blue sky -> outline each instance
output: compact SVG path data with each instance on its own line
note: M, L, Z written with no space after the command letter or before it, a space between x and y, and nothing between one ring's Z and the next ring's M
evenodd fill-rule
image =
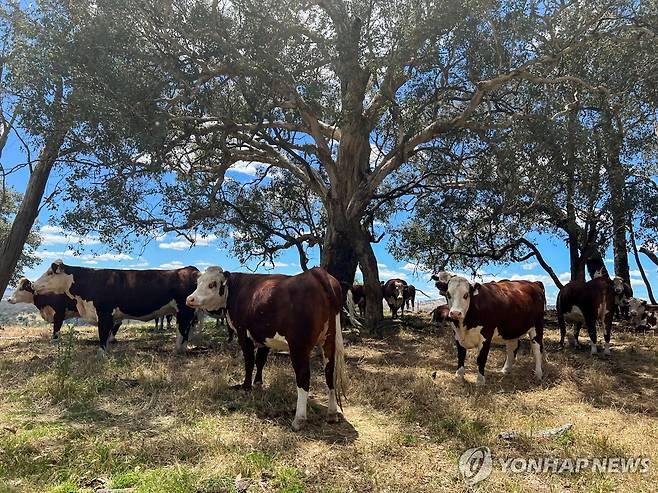
M38 228L43 238L39 253L41 260L39 266L24 273L30 280L38 277L53 260L60 258L70 264L99 268L175 268L192 264L203 270L208 265L219 265L229 271L244 271L256 269L256 264L242 265L226 250L224 239L211 235L205 238L199 238L196 245L192 246L183 238L170 234L155 238L143 248L137 247L134 252L118 253L107 250L95 236L80 237L62 230L57 225L56 217L46 207L40 212ZM387 237L374 247L380 270L380 278L384 280L394 277L404 278L424 291L433 298L438 298L438 293L429 278L430 272L417 269L409 260L397 261L387 252ZM502 278L540 280L546 285L548 304L553 305L557 294L557 288L535 260L531 259L521 264L486 266L480 271L480 280L487 281ZM540 237L537 244L546 259L563 281L568 281L569 262L567 251L560 239ZM293 274L300 271L298 257L294 249L282 253L273 265L260 267L257 271ZM5 169L24 161L25 157L16 139L12 138L7 144L2 157ZM631 256L632 282L636 296L646 298L646 291L635 262ZM26 168L8 177L7 183L18 191L24 191L28 176ZM658 292L658 275L656 267L646 259L642 259L654 290ZM247 165L229 172L237 178L255 172L255 167ZM56 171L49 181L46 196L52 191L59 180ZM312 254L309 265L319 265L319 253L316 249ZM608 267L612 273L612 252L608 251L605 256ZM67 204L59 204L62 209Z

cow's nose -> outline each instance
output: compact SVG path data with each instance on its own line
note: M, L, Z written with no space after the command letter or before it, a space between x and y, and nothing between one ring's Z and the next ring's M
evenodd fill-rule
M450 311L449 316L454 319L461 319L462 317L462 313L459 311Z
M186 299L186 305L191 306L194 304L194 297L191 297L191 296Z

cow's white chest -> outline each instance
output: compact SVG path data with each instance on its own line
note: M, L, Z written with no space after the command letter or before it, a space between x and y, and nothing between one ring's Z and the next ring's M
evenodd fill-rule
M159 309L146 315L140 316L136 316L122 312L118 307L113 310L113 316L114 320L131 319L143 321L149 321L161 317L168 315L174 315L178 312L176 300L172 299L170 302L163 306Z
M485 338L480 334L483 327L479 326L468 329L462 323L454 325L455 338L459 342L461 346L467 349L472 349L478 347L480 347Z
M52 323L54 322L55 310L53 307L49 306L45 306L39 310L42 317L46 322Z
M506 344L510 342L510 340L507 340L502 337L499 332L498 328L497 327L494 331L492 338L492 342L498 344Z
M288 343L285 337L280 334L276 333L273 338L265 338L265 346L266 346L277 351L289 351Z
M579 307L574 305L571 310L571 311L564 314L565 320L572 323L584 323L585 319L583 314Z
M85 300L78 296L75 297L78 311L80 317L87 321L94 323L98 323L98 318L96 310L93 301L89 301Z

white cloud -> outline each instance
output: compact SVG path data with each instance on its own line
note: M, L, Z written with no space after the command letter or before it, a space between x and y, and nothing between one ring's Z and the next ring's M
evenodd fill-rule
M178 261L171 261L171 262L162 264L158 267L160 268L165 269L177 269L185 267L185 266L182 262Z
M194 242L192 243L186 239L183 239L170 242L160 242L158 246L162 249L167 249L180 251L189 249L195 246L208 246L217 240L217 236L213 234L210 234L205 236L198 236L194 238Z
M89 265L97 265L98 263L98 261L92 260L87 260L82 263Z
M524 270L533 270L538 267L538 263L536 262L527 262L529 263L522 264L521 267Z
M603 261L606 261L604 262L610 264L614 263L614 259L610 258L607 258Z
M234 172L251 176L256 176L259 170L262 166L262 164L244 161L238 161L230 167L229 170Z
M137 269L144 268L149 266L149 262L145 261L144 261L136 263L127 265L125 267L129 269Z
M44 245L66 245L70 244L93 245L100 244L101 242L97 235L89 234L91 235L82 236L72 233L66 232L60 227L48 225L44 225L38 230L42 240L41 243Z
M281 268L290 266L291 265L285 262L275 261L273 263L274 267L278 267Z
M39 251L35 254L40 258L45 259L63 259L68 258L83 261L91 265L96 264L99 262L122 261L133 260L134 258L128 254L120 253L107 253L95 255L91 254L79 254L73 250L69 249L64 251L49 251L47 250Z
M387 265L383 263L377 263L377 266L380 268L387 268Z

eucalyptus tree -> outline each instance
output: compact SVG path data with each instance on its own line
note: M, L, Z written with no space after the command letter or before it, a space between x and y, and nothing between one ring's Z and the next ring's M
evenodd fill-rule
M228 190L236 181L227 179L230 168L248 163L262 164L266 172L254 187L266 187L285 171L320 205L323 224L321 264L343 282L352 282L357 262L362 268L368 299L380 297L377 263L372 248L374 215L396 197L403 198L406 172L421 189L426 160L465 131L481 136L534 112L533 89L575 82L557 71L562 59L609 38L623 38L640 29L633 22L633 7L621 2L522 2L454 1L430 2L377 0L370 2L293 0L289 1L120 0L66 3L79 21L105 24L113 42L101 42L103 55L132 71L131 88L115 89L105 67L93 62L84 67L86 80L95 82L101 101L121 110L113 121L120 120L122 111L143 126L98 125L86 137L88 155L106 171L94 170L103 181L87 180L79 168L74 177L87 185L90 199L104 196L103 189L132 192L126 201L132 204L128 216L142 227L179 231L206 230L214 222L226 226ZM174 204L162 190L189 190L194 199ZM113 229L127 220L109 212L94 219L98 228L106 215ZM367 317L371 322L381 318L381 307L369 302ZM124 133L123 141L105 137L108 128L118 136ZM298 241L317 241L300 229ZM145 99L157 86L161 90L155 99ZM450 180L449 188L461 186Z

